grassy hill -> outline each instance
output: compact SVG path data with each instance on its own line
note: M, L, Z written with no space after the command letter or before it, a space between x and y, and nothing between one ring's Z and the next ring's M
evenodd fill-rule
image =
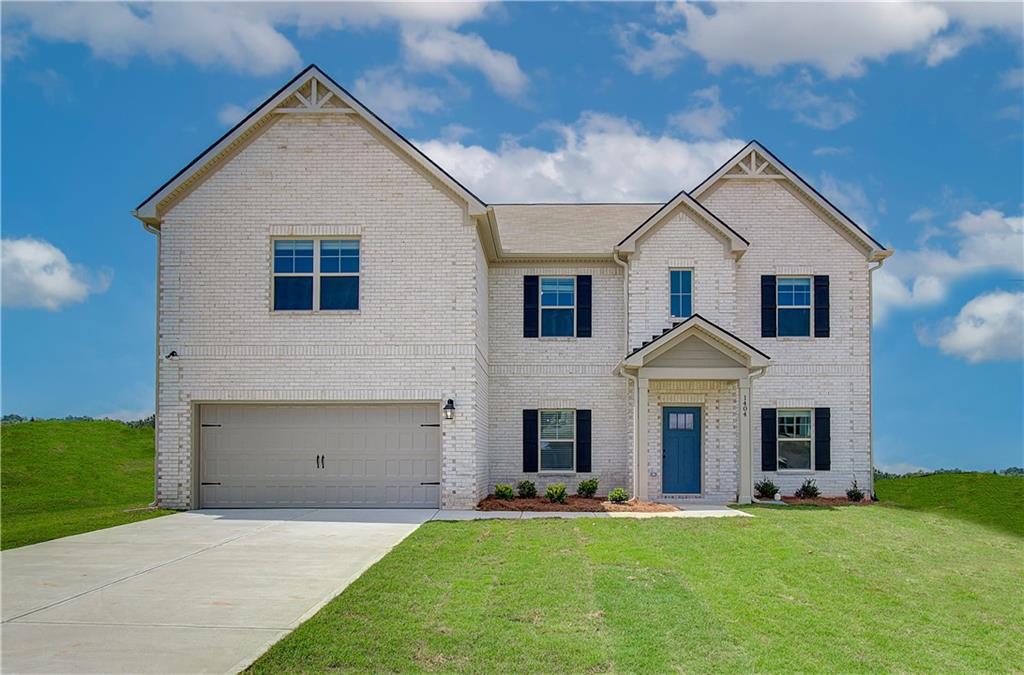
M988 473L943 473L928 475L903 477L876 481L876 494L883 503L896 507L962 519L1024 537L1024 477L1000 475Z
M168 511L144 510L153 498L154 466L154 432L152 428L133 428L115 421L60 421L52 420L3 425L0 434L0 481L2 485L0 508L0 547L5 549L163 515Z

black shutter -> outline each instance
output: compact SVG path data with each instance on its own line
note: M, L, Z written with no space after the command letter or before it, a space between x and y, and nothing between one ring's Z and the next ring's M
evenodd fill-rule
M523 409L523 472L528 473L534 473L538 471L538 450L539 434L538 423L538 410L534 409Z
M762 439L761 448L761 465L762 471L777 471L777 422L776 409L772 408L761 408L761 435Z
M815 408L814 413L814 434L815 470L826 471L830 470L830 408Z
M578 409L576 412L576 472L588 473L592 471L591 462L591 421L592 417L591 410L586 410Z
M829 299L829 276L825 275L816 275L813 280L814 286L814 336L817 338L826 338L830 336Z
M534 275L525 275L524 280L523 328L523 334L524 338L537 338L539 334L539 277Z
M592 275L578 275L576 278L576 337L589 338L592 336Z
M776 277L773 275L762 275L761 280L761 337L776 337Z

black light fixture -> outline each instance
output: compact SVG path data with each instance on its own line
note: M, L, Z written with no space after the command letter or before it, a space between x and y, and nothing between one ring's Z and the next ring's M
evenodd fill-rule
M172 350L167 354L165 358L170 359L178 357L178 353L176 351Z
M455 407L453 399L448 399L443 409L445 419L452 420L454 416Z

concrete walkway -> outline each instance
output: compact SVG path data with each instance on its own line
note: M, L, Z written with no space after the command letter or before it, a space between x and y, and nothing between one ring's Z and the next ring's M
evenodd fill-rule
M421 524L436 514L436 510L231 510L182 513L10 550L0 554L2 573L2 672L226 673L245 667L268 647L313 614Z
M312 615L421 524L429 520L565 518L675 518L749 516L727 507L688 504L680 511L660 513L501 512L417 510L335 510L329 509L207 510L182 513L14 549L0 554L2 573L2 672L225 673L245 668L267 648Z

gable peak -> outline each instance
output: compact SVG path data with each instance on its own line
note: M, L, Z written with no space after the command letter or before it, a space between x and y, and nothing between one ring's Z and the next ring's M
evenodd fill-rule
M725 173L725 177L736 178L778 180L785 177L768 157L755 145L751 144L744 154L740 156L732 167Z
M304 81L285 99L275 108L274 113L321 112L354 112L354 110L337 96L329 85L325 84L324 80L317 76L315 69L312 74Z

